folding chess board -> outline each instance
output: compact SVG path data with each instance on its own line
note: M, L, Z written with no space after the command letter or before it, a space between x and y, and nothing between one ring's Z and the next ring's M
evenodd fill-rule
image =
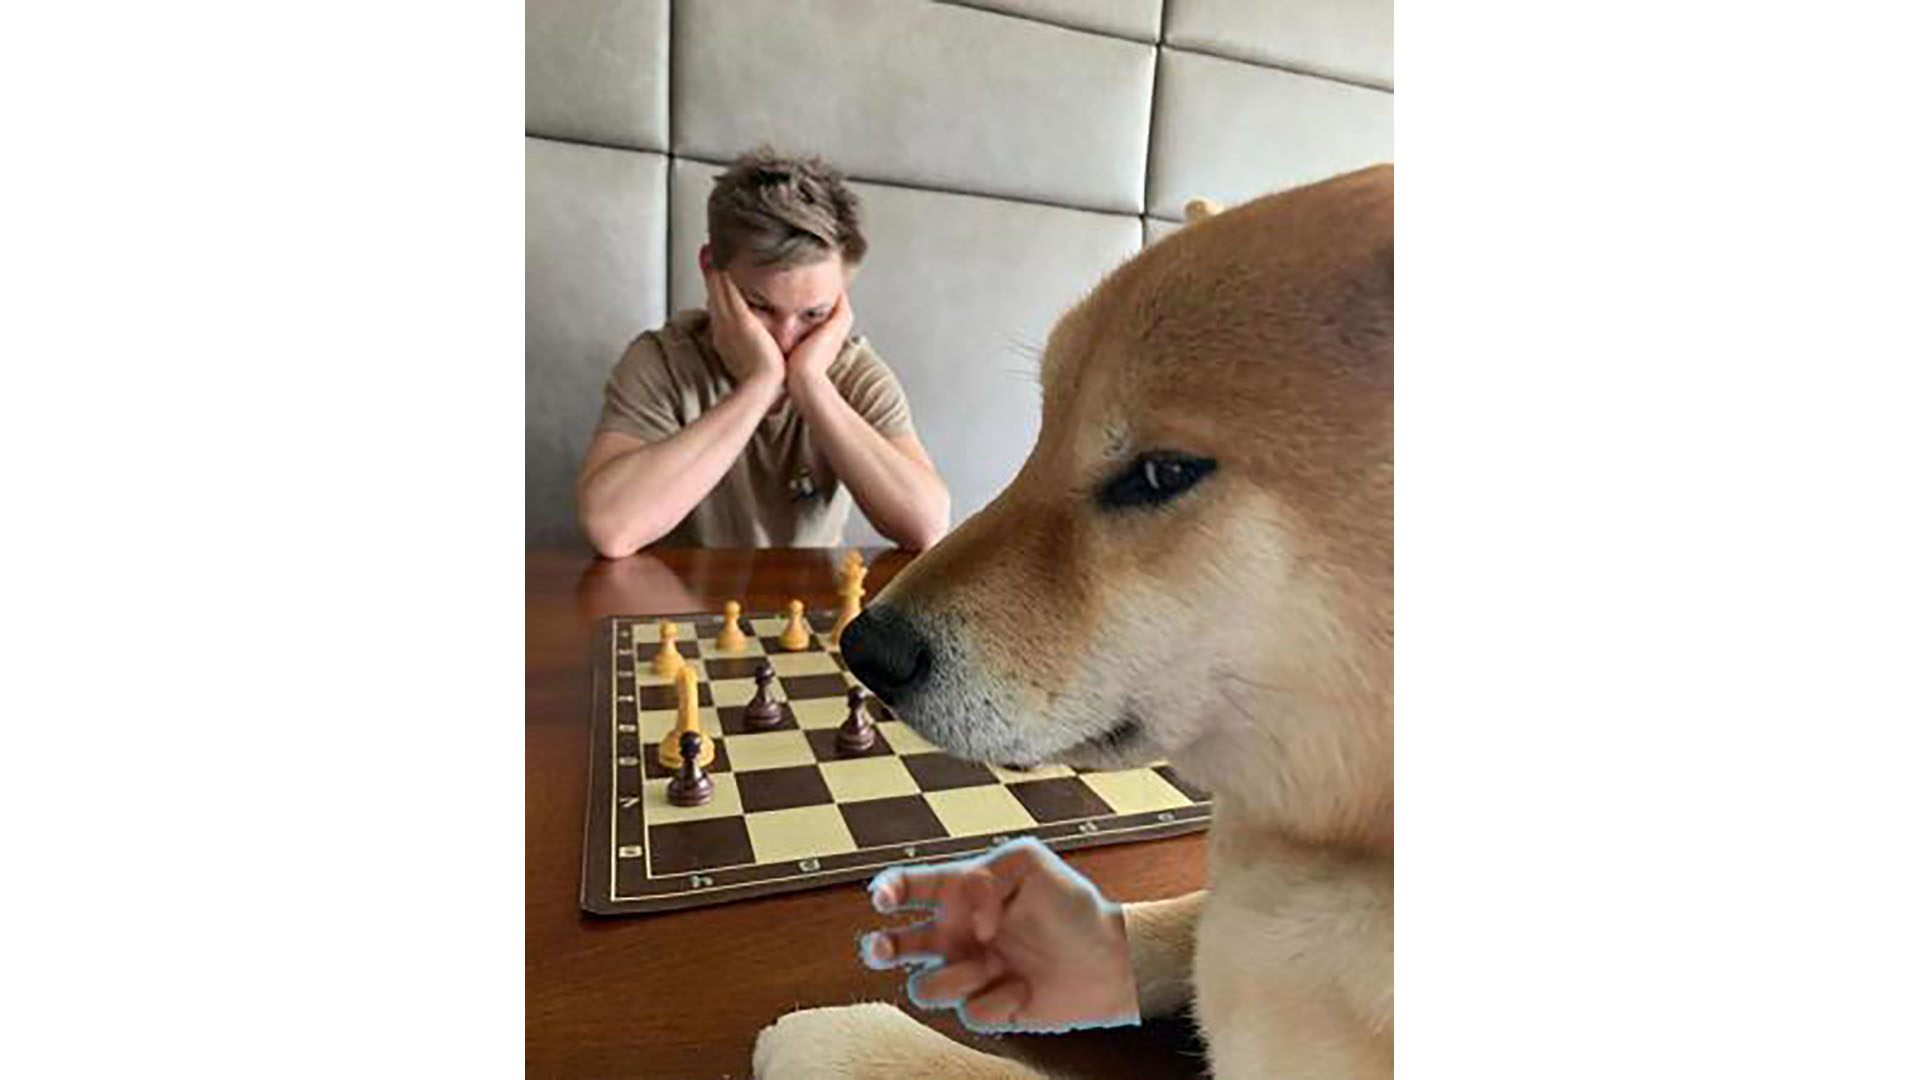
M849 755L835 749L836 730L847 717L847 690L857 684L831 641L832 612L808 615L813 634L805 651L786 651L778 642L787 618L775 614L743 616L747 650L723 656L713 644L724 618L715 613L604 619L596 639L593 730L582 899L584 909L601 914L645 913L717 903L868 878L886 866L967 857L1024 834L1061 849L1163 837L1206 827L1210 800L1162 764L1133 770L1097 771L1051 766L1020 772L959 760L926 742L869 697L877 740L871 750ZM700 728L714 743L714 797L701 807L674 807L665 796L671 772L657 762L656 747L677 721L673 682L651 672L662 618L679 626L678 649L699 675ZM757 687L752 674L763 658L774 667L773 695L784 712L779 728L750 731L742 716Z

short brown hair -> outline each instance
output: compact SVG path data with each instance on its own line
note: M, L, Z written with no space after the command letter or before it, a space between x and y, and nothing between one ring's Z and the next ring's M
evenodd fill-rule
M714 265L724 267L741 254L755 265L782 269L819 261L838 251L848 264L857 264L868 246L860 229L857 197L847 188L843 175L818 157L784 157L763 146L741 157L716 180L707 205L709 237Z

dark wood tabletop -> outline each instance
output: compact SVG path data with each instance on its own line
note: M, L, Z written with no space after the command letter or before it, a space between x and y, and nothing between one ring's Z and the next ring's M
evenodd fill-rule
M660 915L612 918L587 915L579 909L591 691L589 644L596 622L605 615L718 611L727 599L739 599L748 610L775 610L796 596L813 609L834 606L834 569L845 550L664 550L608 562L581 552L535 551L527 555L526 926L526 1052L529 1077L746 1078L757 1031L795 1008L888 1000L962 1041L1027 1060L1058 1076L1181 1077L1202 1075L1198 1038L1185 1020L1103 1032L989 1039L969 1034L947 1012L921 1013L907 1002L902 973L867 971L854 955L857 935L881 924L858 882ZM1172 896L1205 886L1204 834L1072 852L1064 856L1115 901ZM911 559L904 551L868 549L870 597Z

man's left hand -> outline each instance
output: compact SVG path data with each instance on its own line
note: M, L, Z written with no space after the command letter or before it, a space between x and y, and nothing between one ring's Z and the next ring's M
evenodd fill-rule
M849 296L843 292L830 316L807 334L787 357L787 385L790 394L794 393L800 384L818 378L824 379L827 369L839 354L848 338L853 324L853 314Z

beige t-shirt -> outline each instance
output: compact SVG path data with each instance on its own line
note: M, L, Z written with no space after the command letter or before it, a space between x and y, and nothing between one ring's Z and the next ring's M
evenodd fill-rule
M812 443L803 417L783 394L714 489L660 543L677 546L734 547L828 547L840 545L853 498ZM667 438L689 425L733 391L735 382L707 341L707 311L694 308L674 314L661 328L643 334L632 343L608 379L599 431L613 431L651 442ZM900 383L862 335L853 335L828 368L828 378L845 400L884 437L913 432L909 407Z

